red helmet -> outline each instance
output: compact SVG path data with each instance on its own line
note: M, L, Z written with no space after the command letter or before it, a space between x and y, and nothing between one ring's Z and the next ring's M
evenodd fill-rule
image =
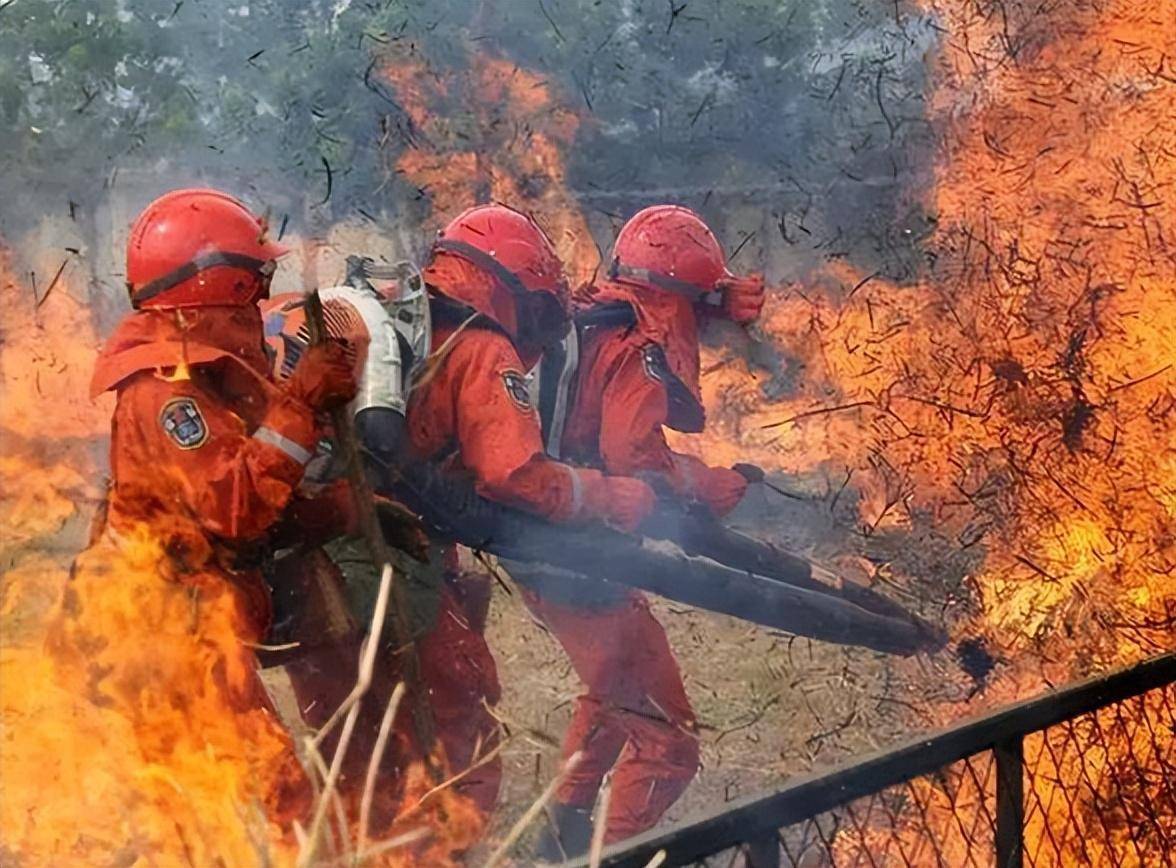
M211 189L180 189L165 194L146 207L132 227L127 249L127 284L134 308L170 308L252 304L268 292L268 278L273 272L276 260L288 249L266 238L266 222L249 211L238 199Z
M648 286L695 298L712 291L720 280L728 276L725 256L714 234L698 214L685 207L673 205L656 205L638 212L623 226L614 243L609 277L619 282Z
M566 308L567 284L562 265L548 236L530 216L502 204L473 206L455 218L441 231L433 249L437 252L448 252L465 259L490 274L516 296L538 292L551 294Z

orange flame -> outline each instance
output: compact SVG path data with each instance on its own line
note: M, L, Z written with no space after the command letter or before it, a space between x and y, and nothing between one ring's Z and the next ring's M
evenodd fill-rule
M238 864L256 863L263 852L280 863L287 845L262 811L258 782L289 773L289 742L265 712L240 712L227 698L252 680L251 651L239 642L234 600L229 592L209 593L166 581L157 566L166 560L155 535L144 530L119 545L101 544L79 558L69 578L63 560L83 542L87 513L101 499L99 451L109 423L110 399L92 403L85 399L98 341L70 273L63 272L52 294L35 305L15 279L6 252L2 261L5 337L0 353L4 400L2 475L6 494L1 515L5 527L2 619L7 644L0 659L5 738L0 749L3 783L0 823L8 850L38 864L97 864L115 859L210 863L220 856ZM87 612L70 637L71 655L60 644L44 647L46 620L67 584L69 608Z
M987 548L980 580L985 628L1011 653L1093 616L1102 628L1089 647L1106 665L1163 646L1170 621L1176 564L1176 427L1173 404L1176 297L1171 288L1176 211L1169 190L1176 173L1171 118L1176 111L1176 91L1162 79L1176 36L1159 3L1114 3L1101 10L1069 2L1009 23L962 2L926 2L946 30L930 105L944 143L929 204L939 227L927 245L936 257L923 281L903 287L834 262L802 289L771 298L762 327L774 344L793 356L800 371L793 394L777 404L764 403L745 365L712 351L704 361L704 391L715 421L699 450L716 464L752 454L765 465L802 473L824 468L830 478L851 471L861 493L860 522L868 531L923 521ZM1068 652L1061 676L1072 674L1079 657ZM1010 58L1008 39L1017 39L1018 55Z
M477 843L484 831L487 818L473 801L449 787L437 788L423 763L414 761L406 771L402 808L384 838L394 838L401 830L428 829L430 833L420 844L389 855L386 864L393 868L410 868L420 865L454 868L461 864L457 856ZM437 756L434 764L441 769L449 767L442 756Z
M383 76L392 84L415 129L407 146L396 160L395 168L430 198L435 229L474 203L495 200L535 214L550 234L573 284L589 279L600 260L585 219L567 187L563 152L573 144L580 121L576 114L562 105L541 77L501 58L473 51L467 69L458 74L442 76L434 72L417 56L390 58L383 67ZM473 108L474 123L467 129L454 130L455 120L433 108L446 100L457 100Z
M1176 291L1176 199L1176 88L1172 87L1176 34L1165 2L1057 3L1045 9L1001 3L1000 11L959 0L924 0L943 32L929 105L943 144L928 205L938 225L927 246L934 259L920 282L904 287L833 263L804 287L772 298L762 328L775 345L791 354L800 373L793 393L777 404L765 404L745 365L712 351L704 361L704 392L715 421L698 450L715 464L753 455L766 466L843 478L848 470L862 495L858 520L865 531L930 525L985 553L975 579L980 617L956 626L958 633L983 632L1012 664L987 690L985 701L996 702L1040 691L1053 683L1169 648L1176 623ZM1027 829L1032 847L1046 828L1076 829L1069 811L1104 812L1074 785L1085 763L1123 766L1140 744L1084 745L1067 755L1055 742L1091 735L1049 732L1027 742L1034 800L1044 807ZM952 816L933 782L923 780L930 822ZM1161 740L1155 752L1172 749L1158 710L1140 703ZM1057 859L1081 858L1087 845L1076 839L1058 842ZM944 722L960 711L946 706L933 712ZM954 832L942 836L948 863ZM1111 837L1126 837L1125 820ZM1144 799L1164 797L1154 786Z
M6 737L0 741L0 834L7 852L28 864L295 864L299 850L289 821L305 814L310 796L289 735L271 708L256 674L256 602L210 564L178 572L163 542L179 533L197 543L201 536L146 522L116 537L107 532L69 566L68 560L85 542L87 520L104 493L96 481L110 416L110 398L92 404L85 399L98 342L68 273L38 310L11 273L7 254L0 250L5 336L0 352L5 410L0 461L3 579L0 588L0 620L6 643L0 654L0 716ZM428 787L419 762L406 775L409 785L391 829L373 829L373 846L410 828L429 832L420 844L375 853L364 865L454 864L451 855L475 842L486 820L471 802L450 789L432 795L423 808L411 809Z

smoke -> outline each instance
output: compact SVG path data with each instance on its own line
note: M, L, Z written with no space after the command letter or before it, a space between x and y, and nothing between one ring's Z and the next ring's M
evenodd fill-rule
M427 226L468 203L464 183L451 198L398 170L406 155L440 154L443 169L460 173L444 156L486 148L512 152L512 166L530 167L536 131L546 132L564 166L549 197L550 175L524 173L506 184L532 197L538 216L576 251L597 259L627 215L652 202L675 201L697 208L715 228L739 269L764 269L775 282L797 279L827 260L846 260L857 271L907 279L919 268L931 135L924 120L924 55L937 36L932 21L905 8L840 0L785 5L773 1L598 4L590 0L389 2L385 4L280 0L83 0L63 5L47 0L0 4L0 247L8 251L12 298L61 295L77 309L87 341L69 370L78 385L57 399L87 406L83 383L95 346L127 309L122 261L126 231L139 208L166 189L197 183L232 190L269 215L275 231L300 251L278 270L276 292L335 281L342 259L353 252L393 261L424 250ZM763 342L745 347L771 401L793 394L804 371L778 346ZM427 123L381 70L411 60L413 87L447 98L429 101ZM534 112L517 112L518 89L543 89L544 99ZM38 340L55 338L52 298L37 322ZM721 326L710 334L712 344L746 340ZM489 68L496 83L515 82L488 95L482 77ZM100 479L101 458L84 474ZM7 365L4 392L10 394L13 366ZM90 448L102 451L99 429Z
M897 220L920 223L918 196L929 138L922 117L922 56L935 33L927 20L848 0L804 4L695 2L686 7L559 0L537 4L463 2L365 4L258 0L158 3L141 0L92 0L60 6L47 0L22 0L0 15L0 234L12 244L47 215L68 216L95 256L116 246L129 215L164 188L197 182L230 189L269 211L289 232L318 236L344 220L379 229L415 221L428 194L388 170L389 155L442 143L422 141L400 102L372 70L390 51L424 58L428 76L464 69L470 49L488 53L535 73L581 122L569 154L569 185L588 216L597 243L606 248L621 218L650 201L670 199L694 206L712 220L730 249L754 232L740 262L791 277L826 257L848 257L863 268L902 277L912 270L911 226L879 231ZM447 135L460 140L475 106L447 106ZM118 295L117 257L92 265L93 277Z

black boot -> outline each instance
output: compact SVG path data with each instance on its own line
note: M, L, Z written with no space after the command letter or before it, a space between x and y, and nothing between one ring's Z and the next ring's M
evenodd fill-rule
M536 844L535 855L538 860L551 864L558 864L587 854L590 846L593 829L590 813L590 809L578 808L553 802L549 808L550 819L545 825Z

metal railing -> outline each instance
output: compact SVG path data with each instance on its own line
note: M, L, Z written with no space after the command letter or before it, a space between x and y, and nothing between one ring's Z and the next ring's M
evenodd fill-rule
M773 792L733 803L721 812L651 832L605 851L601 866L696 865L756 868L839 866L910 866L1019 868L1023 866L1176 866L1176 654L1167 654L996 711L827 772L802 777Z

